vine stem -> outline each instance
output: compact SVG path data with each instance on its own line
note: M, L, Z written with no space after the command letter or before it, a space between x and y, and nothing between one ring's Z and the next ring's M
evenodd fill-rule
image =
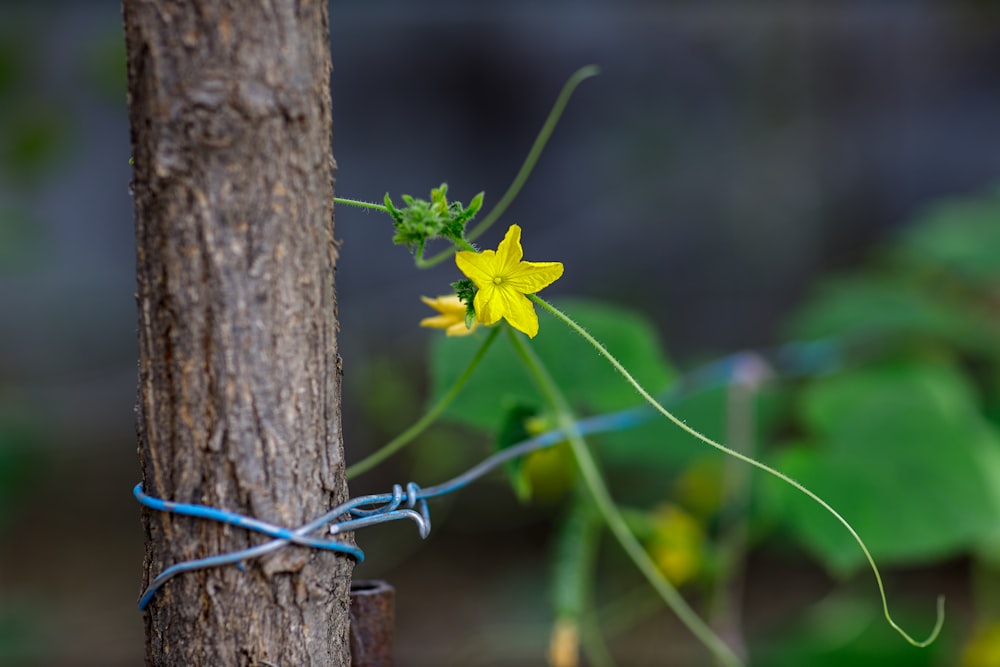
M537 295L528 295L530 299L553 315L582 337L603 356L628 383L633 386L646 402L681 429L697 439L727 455L753 466L785 482L814 501L841 523L859 545L874 575L881 600L884 616L888 624L910 644L917 647L926 647L935 641L941 631L944 620L944 595L938 596L936 622L929 636L923 640L916 640L896 623L890 613L883 580L873 557L861 537L849 522L828 503L816 494L789 476L753 458L715 441L689 426L655 400L605 347L587 331L564 313Z
M417 421L377 451L346 468L346 479L352 479L370 470L378 465L411 442L430 426L451 403L459 393L478 365L484 357L499 333L499 327L494 327L490 331L464 370L444 395Z
M600 70L596 65L588 65L574 72L566 82L561 90L520 169L506 191L481 221L474 226L465 239L472 242L481 235L498 220L517 196L530 175L554 130L575 89L585 80L597 75ZM421 262L421 268L431 267L445 260L456 251L453 246Z
M383 205L364 201L345 198L335 197L333 201L337 204L341 204L353 206L361 208L372 209L387 213L388 213L387 207Z
M750 470L738 460L726 457L721 472L722 487L720 500L721 506L717 539L717 571L709 597L707 617L714 628L743 656L747 655L741 611L744 588L748 527L747 519L751 493ZM755 413L754 404L758 386L766 368L761 360L755 357L753 362L743 362L742 367L733 372L733 380L727 389L726 404L727 439L731 448L754 456Z
M674 587L665 579L645 550L628 527L607 489L598 466L580 432L568 403L546 368L530 346L510 328L506 326L512 344L547 401L555 412L556 422L567 435L585 486L593 499L597 509L622 548L668 606L688 629L727 667L742 667L743 663L697 614Z

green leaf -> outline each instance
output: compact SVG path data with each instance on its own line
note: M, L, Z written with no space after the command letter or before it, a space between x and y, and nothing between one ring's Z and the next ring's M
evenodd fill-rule
M897 278L862 276L828 282L812 302L803 309L793 322L791 329L792 338L810 339L834 336L862 341L905 341L940 340L965 348L990 352L995 350L996 327L991 325L977 312L956 302L936 297L927 290L920 289Z
M899 257L908 264L948 273L978 284L993 285L1000 276L1000 204L1000 195L977 199L959 200L943 202L927 211L904 237L899 252Z
M1000 531L1000 435L979 415L972 391L958 373L945 365L897 364L843 374L817 381L807 390L803 400L804 421L812 434L814 447L791 447L780 456L775 465L824 498L854 526L879 563L917 563L950 556L995 542ZM863 565L863 554L847 531L821 508L778 480L767 479L759 486L771 508L798 539L835 571L847 572Z
M927 667L945 664L943 658L951 654L954 645L945 638L926 648L915 648L901 641L895 633L888 632L878 603L867 592L841 591L828 596L820 603L797 614L795 618L779 624L777 631L752 645L751 664L772 667L844 667ZM923 627L933 620L903 609L902 625L906 626Z
M535 404L517 402L506 406L502 414L502 421L496 437L496 447L499 452L506 449L530 437L527 425L528 420L538 415L540 408ZM531 499L532 490L530 481L523 471L523 457L506 462L504 467L509 481L519 501L526 502Z
M474 196L469 205L463 213L470 219L478 213L484 202L485 192L483 190Z
M35 185L70 154L72 119L63 109L38 98L28 97L3 112L4 131L0 136L0 165L18 185L25 187Z
M638 405L642 400L616 371L581 338L557 321L542 314L541 331L532 344L574 407L583 413L608 412ZM654 393L663 389L674 376L674 371L662 355L654 330L643 317L620 307L585 301L573 301L559 306L600 340L634 374L640 383ZM469 381L462 393L445 412L446 418L493 431L499 425L503 406L518 402L540 404L544 402L506 337L501 337ZM459 338L436 337L432 348L431 369L434 400L448 389L465 367L479 345L478 337L486 332L478 332L470 336Z
M706 445L650 409L650 418L635 428L596 435L593 439L617 497L639 506L663 501L665 483L675 476L682 475L690 466L722 461L724 455ZM692 394L677 402L668 402L666 407L688 425L718 442L728 443L730 438L727 429L727 405L729 390L725 388L713 388ZM753 442L758 443L770 442L777 423L785 416L788 390L776 384L769 384L760 388L753 396Z

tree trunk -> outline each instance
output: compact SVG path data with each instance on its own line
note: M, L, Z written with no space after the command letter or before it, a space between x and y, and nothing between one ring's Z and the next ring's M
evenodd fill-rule
M302 525L346 498L340 419L340 367L336 344L335 247L333 231L329 30L326 1L306 0L124 0L137 241L139 368L138 430L143 482L147 493L164 499L217 506L290 527ZM349 558L291 545L241 568L230 566L185 573L167 582L146 612L147 664L184 667L241 665L348 666ZM257 545L265 538L213 522L148 511L143 513L146 533L145 580L177 562Z

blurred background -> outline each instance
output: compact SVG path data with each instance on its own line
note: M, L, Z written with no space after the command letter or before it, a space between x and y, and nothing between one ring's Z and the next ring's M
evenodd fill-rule
M974 438L977 450L956 453L955 485L983 486L983 495L930 493L940 481L902 474L897 487L934 501L910 528L930 533L922 544L883 548L894 594L916 636L932 624L934 594L949 594L948 630L936 650L917 653L884 626L871 576L826 536L809 533L816 516L782 514L796 500L775 491L756 496L744 585L748 641L762 664L846 664L844 645L853 664L1000 666L1000 611L979 600L984 591L1000 591L995 537L984 526L1000 526L999 474L1000 370L995 343L999 317L1000 10L987 1L717 2L482 2L341 0L330 5L337 196L380 202L384 194L423 196L446 180L450 197L466 202L483 189L488 209L509 185L566 77L582 65L598 64L603 73L580 86L526 188L482 245L493 248L510 222L523 226L527 259L563 261L566 276L545 293L554 299L582 296L616 304L649 321L669 374L741 350L827 335L852 342L839 360L850 370L906 366L896 375L841 375L838 385L780 386L770 436L812 446L774 454L809 481L812 469L841 469L815 454L840 441L827 412L926 384L928 392L886 407L913 416L951 405L931 426L940 449ZM142 619L137 607L143 534L131 490L139 475L134 427L135 377L134 247L121 16L117 1L5 2L0 5L0 665L132 665L142 663ZM436 534L422 544L412 526L377 527L358 537L369 558L355 576L387 579L398 588L398 665L541 665L553 621L548 588L561 500L519 503L501 474L433 507ZM392 246L389 219L378 214L338 206L335 227L343 244L337 273L347 459L358 460L418 418L435 384L426 359L439 334L416 326L429 313L417 297L444 294L458 273L449 265L417 273L406 250ZM704 652L648 595L618 596L643 587L614 545L604 544L596 589L612 654L626 665L708 664ZM352 484L352 493L385 492L393 482L436 483L490 452L490 437L469 423L435 430L412 449ZM661 462L664 479L682 479L697 461ZM896 476L887 457L867 469L868 480ZM864 430L884 413L874 413L852 433L883 440L884 432ZM791 619L816 621L790 633ZM892 494L877 502L911 502ZM941 526L963 529L941 538Z

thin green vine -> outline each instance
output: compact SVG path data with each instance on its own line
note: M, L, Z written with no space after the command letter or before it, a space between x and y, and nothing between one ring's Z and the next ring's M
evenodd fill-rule
M417 421L382 447L365 458L350 466L345 470L348 481L372 469L410 443L428 428L451 403L459 393L478 365L484 357L499 333L499 327L491 330L484 339L477 351L464 370L444 395Z
M332 200L336 203L362 208L377 210L381 212L388 213L387 207L383 205L364 201L338 197L336 197Z
M465 238L471 242L478 238L498 220L517 196L530 175L554 130L572 94L583 81L599 74L600 69L594 65L588 65L578 70L566 81L522 165L506 191L484 218L471 229ZM417 264L423 268L435 266L453 255L456 248L450 247Z
M566 399L539 358L528 344L509 327L505 327L514 348L555 414L556 423L566 433L584 483L603 519L628 556L668 606L688 629L727 667L739 667L744 664L698 615L688 604L673 585L668 582L628 527L605 485L597 464L577 427L575 418Z
M889 610L884 584L879 570L869 550L863 540L850 523L830 505L816 494L789 476L755 459L715 441L689 426L664 407L649 394L608 350L582 327L554 306L536 295L529 295L530 299L553 315L581 336L603 356L629 384L633 386L646 402L681 429L699 440L728 455L755 467L787 483L817 503L840 522L848 531L862 550L875 577L886 621L895 630L910 644L917 647L926 647L935 641L941 631L944 620L944 595L937 598L937 615L936 622L928 638L924 640L916 640L896 623Z

